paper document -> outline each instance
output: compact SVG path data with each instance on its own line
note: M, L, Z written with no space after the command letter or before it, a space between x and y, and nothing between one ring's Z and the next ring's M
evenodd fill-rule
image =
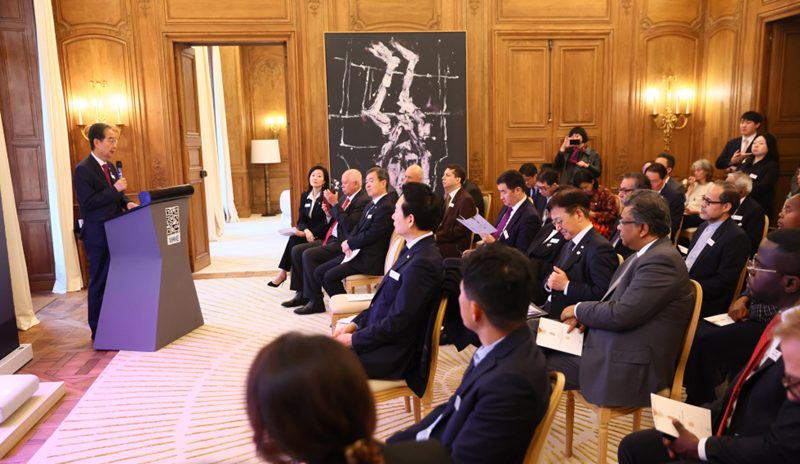
M345 298L348 302L371 301L374 296L374 294L346 294Z
M337 324L341 324L346 325L350 324L356 316L357 315L355 315L341 319L337 321Z
M699 438L704 438L712 436L712 431L711 410L680 402L651 393L651 401L652 411L655 427L658 430L673 437L678 437L678 433L672 423L672 419L678 419L687 430L691 432Z
M495 227L480 215L476 213L476 215L469 219L465 219L461 217L457 218L457 221L464 225L473 232L477 234L491 234L497 231Z
M721 314L704 318L707 321L720 327L728 325L735 323L735 321L729 317L727 313Z
M298 229L295 227L290 227L292 228L282 229L278 231L281 235L286 236L291 236L298 232Z
M352 252L349 257L345 255L345 257L342 262L341 264L347 263L348 262L355 258L359 253L360 251L360 249L356 250L352 250Z
M528 315L527 313L528 318L539 317L548 314L548 313L544 311L533 303L532 302L529 306L528 311Z
M575 355L581 357L584 335L579 332L577 326L572 332L568 333L569 325L546 318L540 318L538 332L536 342L540 346Z

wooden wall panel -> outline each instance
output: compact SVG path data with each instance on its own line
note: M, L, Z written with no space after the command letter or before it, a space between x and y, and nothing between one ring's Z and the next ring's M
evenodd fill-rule
M167 23L228 22L242 22L263 21L281 23L289 23L291 19L291 2L284 0L264 0L260 1L244 0L228 0L224 1L212 0L165 0L165 15ZM140 2L149 3L149 0L140 0Z
M570 130L575 126L581 126L588 131L592 128L598 127L602 118L600 102L604 88L604 75L607 71L603 51L603 42L594 40L566 40L556 42L554 58L554 88L554 100L558 116L557 122L558 128Z
M240 217L249 217L252 213L251 209L250 184L248 172L250 136L250 121L247 104L250 98L249 91L243 84L242 60L240 47L232 46L220 47L227 128L231 167L232 186L234 191L234 201Z
M549 53L545 42L540 40L525 46L511 46L508 51L508 62L504 70L507 76L507 83L504 89L503 99L508 108L508 128L522 128L531 127L542 128L547 124L548 116L547 99L533 97L544 95L548 92L548 81Z
M659 23L675 23L690 24L699 19L700 19L703 2L700 0L674 0L670 1L658 0L646 0L646 20L655 25L659 25Z
M350 0L351 22L352 29L357 31L366 30L432 30L441 29L441 0Z
M503 22L530 21L543 22L560 21L572 23L579 22L586 22L610 19L612 0L540 0L534 3L529 0L498 0L497 5L497 13L498 21Z
M707 56L705 71L704 94L704 110L703 118L705 122L703 130L702 147L697 159L704 158L714 162L730 138L730 128L738 123L738 116L732 113L734 74L731 64L734 60L737 35L733 30L724 29L717 32L708 39L706 52ZM716 177L722 177L725 173L716 173Z
M58 3L58 8L53 9L56 19L59 28L117 28L123 25L126 21L127 9L126 10L125 0L63 0Z

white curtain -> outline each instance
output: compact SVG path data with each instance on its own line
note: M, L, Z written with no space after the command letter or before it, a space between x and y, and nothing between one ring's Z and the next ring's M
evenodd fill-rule
M216 138L216 130L211 72L209 58L209 47L194 47L197 76L198 100L203 161L203 165L208 174L204 181L205 186L209 236L212 241L224 233L225 218L223 207Z
M39 323L33 311L32 302L25 257L23 252L20 228L15 203L9 162L2 121L0 116L0 197L2 197L2 208L3 212L14 303L15 307L17 328L24 331Z
M82 278L77 249L73 231L72 178L65 106L62 88L52 5L51 0L34 0L43 111L44 133L51 223L56 278L53 293L62 293L81 290Z
M220 160L219 164L222 183L222 188L224 203L224 208L227 215L227 222L239 222L238 213L235 206L232 185L230 154L228 140L224 94L222 76L222 71L220 50L218 46L212 47L212 63L217 130L216 134Z

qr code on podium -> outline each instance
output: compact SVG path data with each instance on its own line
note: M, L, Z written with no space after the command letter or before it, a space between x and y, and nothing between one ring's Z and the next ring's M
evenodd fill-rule
M165 208L166 220L166 228L168 245L180 243L180 225L179 206Z

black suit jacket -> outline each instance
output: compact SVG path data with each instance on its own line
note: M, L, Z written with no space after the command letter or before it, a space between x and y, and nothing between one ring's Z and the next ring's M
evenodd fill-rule
M738 137L728 141L723 150L716 160L715 165L717 169L727 169L733 156L736 152L741 150L742 138L744 137ZM747 153L752 153L752 141L745 152Z
M533 239L541 228L542 221L533 204L526 199L512 216L509 220L505 227L505 231L501 233L498 241L507 245L518 249L523 253L527 251ZM494 224L495 228L498 228L499 224L509 207L504 206L499 213Z
M634 254L634 251L624 245L621 239L617 240L619 237L619 225L623 216L619 215L616 220L613 227L613 231L610 242L614 248L616 253L620 255L625 259Z
M547 203L545 196L541 194L535 186L532 188L525 188L526 195L531 198L536 209L540 217L543 217L545 208Z
M671 226L671 231L670 238L674 238L674 237L681 225L685 208L685 195L686 194L674 189L667 184L666 183L661 191L661 195L667 200L670 210Z
M353 348L370 378L387 379L403 379L413 362L418 334L424 333L430 311L438 306L435 300L444 277L442 258L432 235L421 240L410 249L403 252L384 278L368 309L361 312L353 321L358 327L352 338Z
M750 256L755 255L762 239L765 225L765 213L761 205L747 195L740 203L739 207L731 217L744 230L750 241Z
M80 232L80 239L86 244L90 245L107 247L107 240L102 219L115 215L127 209L127 204L132 201L124 194L108 183L103 170L91 154L78 164L73 175L73 185L77 196L81 219L83 219L83 226ZM112 184L120 178L113 164L108 162L109 174Z
M475 203L479 213L482 217L486 218L486 210L485 205L483 199L483 195L480 189L473 181L467 179L462 182L462 188L466 190L470 195L473 199Z
M349 248L353 250L360 250L359 254L351 261L356 269L363 274L372 275L383 275L385 259L390 243L391 235L394 229L392 217L398 197L397 192L389 192L379 200L375 206L370 209L371 199L366 206L359 221L349 235L347 240Z
M323 240L329 227L326 215L322 208L322 203L324 199L324 195L320 194L313 202L308 196L311 191L307 191L302 194L299 209L299 213L297 223L297 228L299 231L310 230L315 237ZM309 210L311 210L311 215L309 218Z
M427 428L440 416L442 417L432 432L430 438L437 439L450 450L454 461L458 464L476 463L485 464L521 463L535 430L548 408L551 389L546 368L546 360L532 338L531 332L527 325L523 325L500 341L475 368L471 361L459 387L447 403L439 406L419 423L389 438L388 443L414 440L418 432Z
M685 195L685 189L684 189L682 184L670 176L667 182L667 185L671 187L672 189L676 191L681 192Z
M584 301L599 301L608 289L611 278L619 266L619 261L616 253L610 243L592 227L575 247L574 251L570 251L573 245L572 241L568 241L563 247L555 266L562 265L561 270L565 272L569 280L566 294L562 291L550 291L551 300L542 308L549 313L548 317L560 321L560 315L565 307Z
M767 215L772 219L774 212L775 185L778 180L780 172L780 166L778 161L773 159L769 160L763 159L760 162L753 164L752 160L748 159L739 164L737 171L746 173L752 178L753 188L748 196L761 205Z
M343 207L347 197L343 195L340 196L339 203L330 209L331 219L337 221L337 240L342 241L347 239L349 235L361 218L365 209L371 200L365 189L361 188L353 197L352 201L348 206L346 210Z
M782 383L784 372L784 362L782 356L776 361L769 358L745 381L739 394L736 407L732 414L730 425L721 437L713 436L706 441L705 450L710 462L735 464L764 463L784 463L797 462L800 451L800 402L789 401ZM725 395L710 405L713 419L713 432L717 431L734 388L743 371L730 382Z
M582 168L575 164L568 163L575 148L570 147L565 151L559 151L554 160L553 166L556 170L563 171L559 183L561 185L572 185L573 176ZM598 178L602 175L602 162L598 152L586 146L581 156L581 161L588 163L588 170Z
M749 240L743 229L739 227L732 219L728 217L712 235L713 246L709 241L702 250L689 271L690 278L700 283L703 289L703 301L701 311L701 318L720 314L727 311L730 304L741 273L748 259L750 248ZM689 249L689 255L695 246L699 246L697 242L708 225L707 220L699 226L692 239Z
M525 255L532 261L535 272L533 287L534 291L533 302L539 306L545 305L547 294L543 287L546 277L552 272L553 266L560 254L562 248L567 241L566 241L561 233L555 230L555 226L550 222L541 227L539 231L532 241Z

